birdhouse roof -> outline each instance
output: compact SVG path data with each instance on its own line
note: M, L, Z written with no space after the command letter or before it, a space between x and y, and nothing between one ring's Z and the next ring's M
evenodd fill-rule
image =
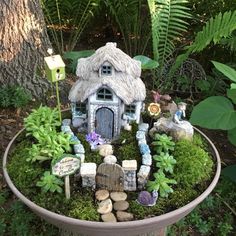
M49 68L50 69L52 70L57 68L60 67L65 67L65 65L60 55L52 55L54 56L45 57L44 59L46 63Z
M88 98L92 94L96 92L100 87L105 86L111 88L120 99L126 104L130 104L134 101L143 101L146 96L146 90L144 84L140 78L141 72L141 63L138 61L133 59L122 51L116 47L116 43L107 43L106 45L96 50L96 52L91 56L86 58L82 58L78 60L76 75L80 78L73 86L69 94L69 100L73 102L77 102L78 101L82 102ZM110 63L114 67L115 71L112 75L106 76L99 76L99 68L106 62Z

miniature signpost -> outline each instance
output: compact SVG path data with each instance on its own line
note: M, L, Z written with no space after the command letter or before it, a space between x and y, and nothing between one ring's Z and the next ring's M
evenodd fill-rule
M65 78L65 65L60 55L52 55L52 49L48 49L48 54L49 52L50 56L44 58L45 62L45 68L47 77L49 81L57 83L56 84L56 88L57 104L59 112L59 119L61 123L61 115L60 102L58 85L58 81L66 79Z
M67 199L71 198L70 197L70 186L69 175L74 174L80 167L80 160L78 157L68 154L66 154L62 156L62 158L57 161L52 167L52 174L61 177L65 177L65 194Z

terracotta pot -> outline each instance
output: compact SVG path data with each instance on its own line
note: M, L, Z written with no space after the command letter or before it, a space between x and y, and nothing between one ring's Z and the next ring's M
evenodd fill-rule
M166 226L173 224L181 219L191 212L191 211L209 195L216 185L218 181L220 174L221 166L219 154L214 145L207 136L197 129L194 129L201 134L207 141L212 150L213 155L217 163L216 166L216 172L214 177L212 181L206 190L199 196L191 202L184 206L178 209L162 215L146 219L127 222L107 223L86 221L68 217L61 215L55 213L45 209L37 205L24 196L15 186L9 176L6 165L9 151L11 150L17 137L21 134L23 130L19 131L11 141L8 146L5 152L3 159L3 170L6 181L13 193L33 211L42 218L56 226L75 235L78 233L79 235L94 236L127 236L142 235L142 236L150 234L153 235L165 235L164 230Z

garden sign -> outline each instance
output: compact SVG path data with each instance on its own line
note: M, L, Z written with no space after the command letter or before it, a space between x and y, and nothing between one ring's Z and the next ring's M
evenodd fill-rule
M70 188L69 175L74 174L80 167L80 160L78 157L68 154L64 154L61 159L56 162L52 167L52 174L61 177L65 177L65 190L66 198L69 199L70 197Z

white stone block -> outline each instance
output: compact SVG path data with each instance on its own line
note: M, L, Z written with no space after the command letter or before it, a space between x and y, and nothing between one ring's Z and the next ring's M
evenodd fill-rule
M142 155L142 164L147 166L151 166L152 164L152 158L151 154L147 153L147 154Z
M83 163L81 164L80 173L82 177L87 176L95 176L96 174L96 170L97 166L96 163Z
M137 170L137 161L135 160L123 160L122 162L122 166L124 170Z

